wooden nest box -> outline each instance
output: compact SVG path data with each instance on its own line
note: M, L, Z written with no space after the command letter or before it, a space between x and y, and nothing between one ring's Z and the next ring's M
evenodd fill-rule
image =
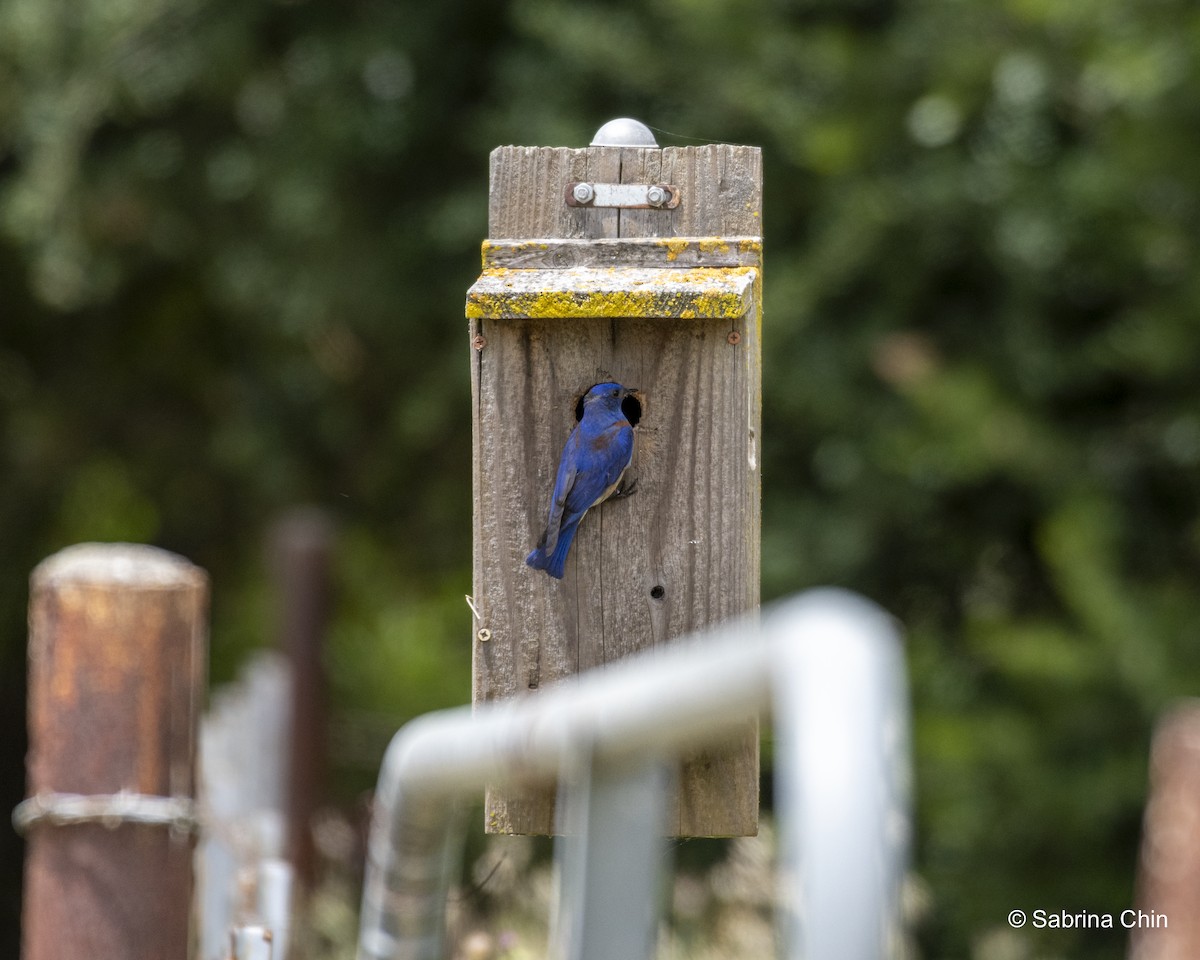
M756 609L759 601L761 360L761 154L758 148L720 144L665 148L605 143L600 135L588 149L497 147L490 161L489 237L483 244L483 273L467 294L473 400L474 564L473 696L476 703L526 695L565 678ZM589 388L610 380L637 390L621 407L635 428L636 443L628 475L637 482L634 495L598 505L583 518L561 581L524 563L545 524L560 455ZM680 836L735 836L756 834L758 807L758 731L755 717L735 737L682 762L672 832ZM486 819L489 833L555 833L553 787L533 784L488 791Z

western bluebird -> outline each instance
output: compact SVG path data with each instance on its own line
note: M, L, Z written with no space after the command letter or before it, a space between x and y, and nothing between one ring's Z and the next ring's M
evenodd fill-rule
M579 524L586 512L615 493L631 461L634 444L633 428L621 409L622 400L634 392L613 381L594 385L584 397L582 416L565 443L557 473L546 529L525 562L534 569L543 569L555 579L562 579L567 555Z

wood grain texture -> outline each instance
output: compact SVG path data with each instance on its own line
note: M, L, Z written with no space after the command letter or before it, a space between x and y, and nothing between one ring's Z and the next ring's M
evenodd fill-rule
M482 265L484 269L568 269L576 267L610 267L633 268L754 267L761 263L761 239L756 237L650 237L585 240L546 238L516 241L485 241L482 246Z
M756 608L759 596L759 513L758 432L761 415L760 274L757 270L741 316L671 321L660 317L577 317L473 318L470 323L474 422L474 598L491 641L474 643L474 702L517 696ZM731 238L722 255L743 269L760 261L761 159L756 148L716 145L684 148L498 148L492 155L489 245L527 248L524 263L545 268L546 259L530 259L531 238L548 241L539 256L568 268L609 253L651 250L655 262L696 269L701 237L716 252L712 238ZM638 389L642 410L631 473L638 481L635 495L598 506L583 521L561 582L523 564L543 527L562 445L573 426L576 401L591 385L611 379ZM683 764L673 830L680 836L748 835L758 830L758 722L748 717L743 733ZM566 206L562 186L569 181L672 182L683 192L675 210L600 210ZM530 784L528 789L488 791L486 826L489 832L552 833L554 806L551 789ZM687 257L663 258L670 245L612 243L617 239L686 237L674 247L697 251ZM587 239L600 241L583 253Z

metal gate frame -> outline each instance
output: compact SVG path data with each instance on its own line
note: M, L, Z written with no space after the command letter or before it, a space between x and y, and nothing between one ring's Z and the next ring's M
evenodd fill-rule
M719 740L755 714L769 712L775 734L776 811L780 826L778 915L782 956L794 960L877 960L898 955L901 941L900 890L907 864L911 829L909 711L902 645L897 625L883 610L854 593L828 588L805 592L750 618L635 656L523 699L429 713L408 723L394 736L382 764L369 843L358 950L359 960L440 960L444 954L445 905L449 884L460 863L464 803L492 783L560 780L559 907L551 928L551 955L562 960L649 960L655 950L670 768L679 753Z

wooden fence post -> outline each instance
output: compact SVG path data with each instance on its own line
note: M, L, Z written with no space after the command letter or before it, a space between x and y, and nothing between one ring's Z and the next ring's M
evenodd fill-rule
M23 960L60 960L67 957L120 957L126 960L182 960L188 955L191 902L197 718L205 690L207 578L203 571L182 558L147 545L87 544L66 549L40 563L31 576L29 659L29 796L13 817L28 836L24 893Z
M290 716L287 805L287 852L304 892L311 890L315 877L315 854L312 830L314 815L320 803L326 768L326 682L323 655L331 602L330 558L333 544L333 524L327 515L317 509L297 508L276 522L271 535L272 568L280 605L280 648L286 652L291 671L292 690Z
M761 359L761 155L758 148L721 144L659 149L644 126L624 120L634 138L603 136L585 149L500 147L491 155L489 237L483 246L483 274L467 294L474 418L474 700L478 703L520 695L755 608L759 600ZM637 494L593 509L582 523L561 582L524 564L545 522L560 452L575 421L578 400L592 385L611 380L637 389L636 402L627 411L638 433L632 467ZM758 831L758 723L749 717L743 733L727 746L698 755L683 765L671 831L681 836L746 835ZM490 833L553 833L554 793L533 787L517 792L488 791L486 827Z

